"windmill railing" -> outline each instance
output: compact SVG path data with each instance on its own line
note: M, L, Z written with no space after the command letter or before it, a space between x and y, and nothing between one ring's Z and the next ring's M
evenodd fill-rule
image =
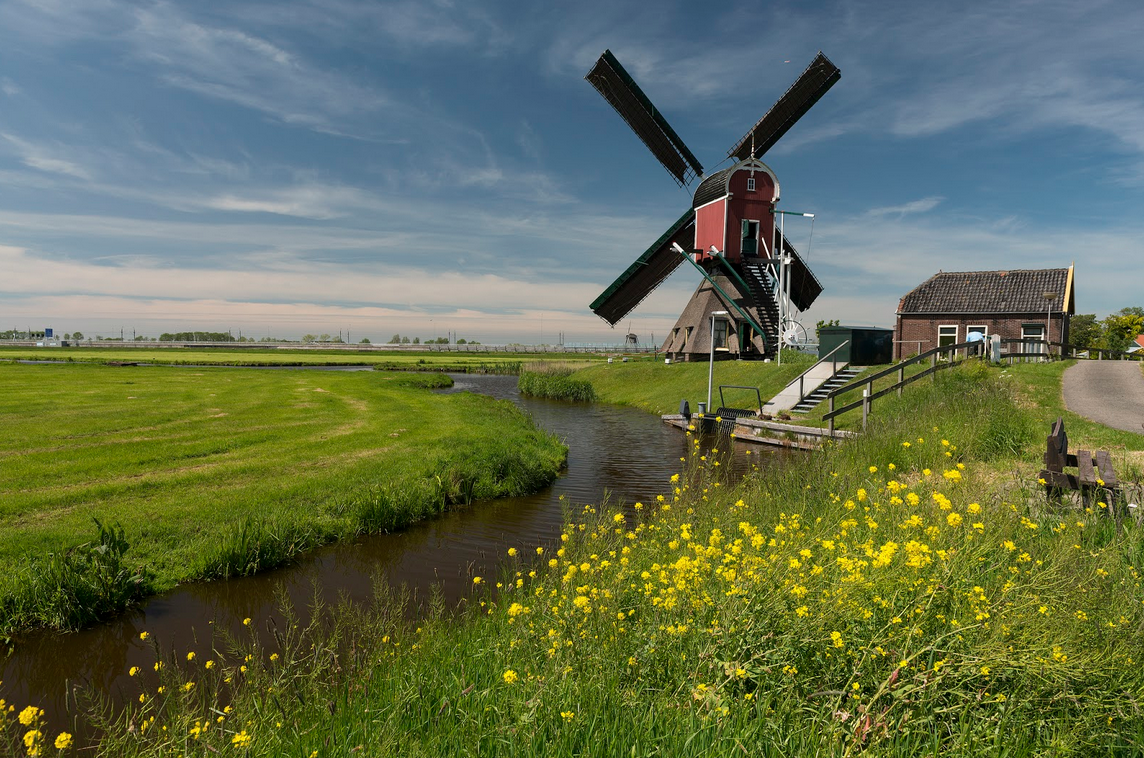
M862 429L865 429L875 400L894 392L900 397L904 387L917 380L958 364L959 350L965 359L984 356L985 342L973 341L936 347L885 369L862 377L855 381L831 391L827 396L829 406L823 420L828 422L828 431L833 434L837 417L847 412L861 408L863 413ZM837 397L858 389L862 389L862 398L837 408L835 406ZM897 373L897 382L875 392L873 388L874 381ZM908 377L905 376L905 368L928 359L930 367ZM943 357L947 360L938 360Z
M849 344L850 340L845 340L819 360L795 379L799 384L799 403L805 398L805 393L804 386L805 378L812 370L830 360L832 367L832 376L838 373L838 360L836 355L841 349ZM842 364L843 368L850 363L848 361Z

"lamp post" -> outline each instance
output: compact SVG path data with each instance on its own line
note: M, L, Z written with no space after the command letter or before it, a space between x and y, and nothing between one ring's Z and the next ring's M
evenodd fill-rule
M714 331L714 326L716 317L725 317L729 315L725 310L711 312L710 350L709 363L709 375L706 411L711 412L713 372L713 362L715 346Z
M772 209L771 213L779 216L780 225L778 241L772 245L772 256L776 251L779 256L778 261L779 297L777 298L778 304L778 336L777 363L781 366L781 354L783 343L783 334L784 322L788 316L787 309L787 301L789 301L789 275L788 264L793 260L785 253L785 247L782 243L785 238L785 216L789 215L815 219L814 213L783 211Z

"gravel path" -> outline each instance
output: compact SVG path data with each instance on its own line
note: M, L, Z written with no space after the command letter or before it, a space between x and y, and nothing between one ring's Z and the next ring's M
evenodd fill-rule
M1067 369L1063 376L1063 392L1065 404L1068 409L1089 419L1113 428L1140 433L1144 433L1144 375L1141 371L1141 365L1134 361L1107 361L1081 360L1075 365Z

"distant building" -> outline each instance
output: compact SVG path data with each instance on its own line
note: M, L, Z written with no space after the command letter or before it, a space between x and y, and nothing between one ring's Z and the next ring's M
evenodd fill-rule
M1051 342L1068 342L1069 319L1075 312L1074 267L1069 268L962 272L939 272L909 292L901 299L897 312L894 339L894 354L897 359L942 345L964 342L972 331L987 337L995 334L1004 339L1047 339Z

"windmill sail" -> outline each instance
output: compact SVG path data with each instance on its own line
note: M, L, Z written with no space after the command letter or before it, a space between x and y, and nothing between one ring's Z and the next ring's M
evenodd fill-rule
M703 167L610 51L606 49L585 78L609 103L681 186L687 185L695 178L703 174Z
M689 208L675 223L610 285L590 306L591 310L613 326L632 310L684 262L684 258L671 245L678 242L682 248L689 249L693 243L695 211Z
M785 253L790 254L792 261L788 270L790 278L789 287L790 301L801 311L806 311L823 291L823 286L785 236L782 239L782 247Z
M840 70L820 51L812 62L787 91L755 125L729 152L727 156L742 160L751 157L760 158L841 78Z

